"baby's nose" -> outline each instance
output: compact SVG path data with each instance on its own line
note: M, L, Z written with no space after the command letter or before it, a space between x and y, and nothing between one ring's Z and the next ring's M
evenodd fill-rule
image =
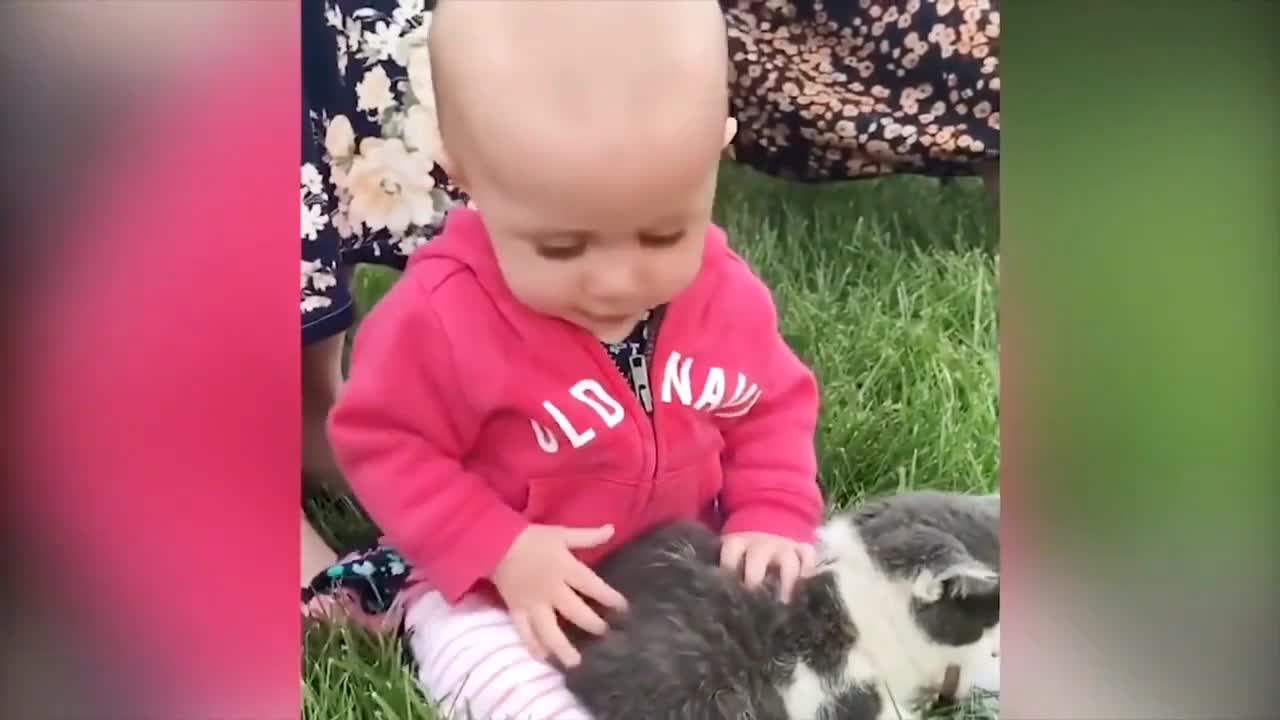
M603 304L618 303L624 304L643 293L641 274L634 263L627 262L620 260L602 262L592 269L587 289L593 300Z

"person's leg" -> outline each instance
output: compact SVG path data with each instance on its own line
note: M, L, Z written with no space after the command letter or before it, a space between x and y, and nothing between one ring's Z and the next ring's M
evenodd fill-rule
M304 346L302 354L302 407L303 473L312 484L330 492L345 492L345 487L328 441L325 427L328 414L335 403L343 381L341 363L346 333L340 333Z
M340 364L344 335L340 333L332 337L304 346L302 353L302 404L303 476L308 483L330 492L341 489L344 484L339 473L325 433L325 419L337 396L342 381ZM337 554L324 540L310 523L304 510L300 507L301 527L301 583L305 586L317 575L337 561Z
M308 520L305 513L300 513L301 519L301 585L306 586L318 575L337 562L337 555L321 537Z
M451 608L437 592L425 594L410 605L405 614L406 641L417 665L418 679L425 693L447 713L451 711L461 717L485 718L492 720L590 720L590 716L566 687L560 671L530 655L505 611L469 599Z

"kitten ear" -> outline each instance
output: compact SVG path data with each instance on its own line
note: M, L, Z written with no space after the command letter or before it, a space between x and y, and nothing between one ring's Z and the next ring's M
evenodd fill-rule
M927 569L920 572L913 585L913 595L919 600L930 603L939 601L945 596L953 599L991 595L999 592L999 575L991 569L972 560L954 564L937 574Z

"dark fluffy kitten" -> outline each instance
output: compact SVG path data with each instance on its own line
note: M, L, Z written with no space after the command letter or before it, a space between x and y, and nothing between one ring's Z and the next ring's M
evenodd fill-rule
M976 672L999 650L999 497L933 492L912 492L875 499L827 521L820 532L820 572L799 584L792 604L777 603L773 578L762 590L748 591L736 577L718 568L720 538L698 523L677 523L659 527L615 552L598 568L602 578L629 599L629 612L607 617L613 628L602 638L571 634L583 654L582 664L565 672L569 687L599 720L875 720L912 717L944 687L958 698L968 695Z

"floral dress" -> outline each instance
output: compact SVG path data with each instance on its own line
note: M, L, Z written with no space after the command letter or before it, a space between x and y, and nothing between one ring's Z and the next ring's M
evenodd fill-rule
M730 151L735 160L768 174L808 182L836 181L905 173L939 176L973 175L978 165L999 158L1000 110L999 44L1000 0L720 0L727 21L731 69L731 112L739 123Z
M301 189L301 313L304 344L345 332L353 323L353 302L341 271L357 263L375 263L401 268L413 250L439 233L447 209L467 200L436 164L438 137L426 39L431 17L428 0L306 0L302 4L303 91Z

